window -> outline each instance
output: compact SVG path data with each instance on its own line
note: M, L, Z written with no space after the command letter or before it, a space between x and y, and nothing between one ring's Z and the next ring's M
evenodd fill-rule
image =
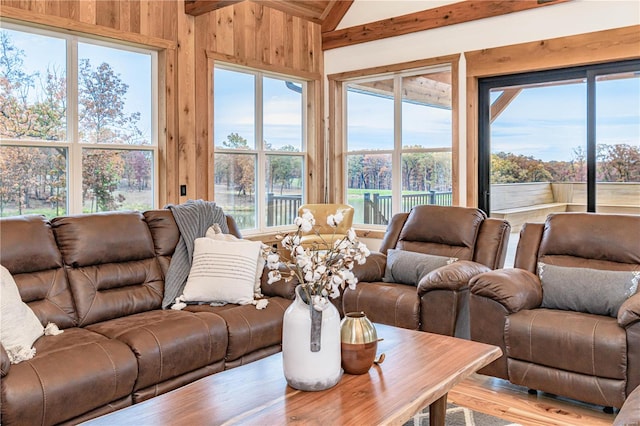
M480 207L494 215L507 215L519 209L528 211L527 222L542 222L550 212L580 211L638 214L640 205L640 60L621 62L479 79L480 149Z
M262 72L234 68L218 64L214 69L214 129L215 165L214 188L215 200L226 212L234 217L241 230L259 230L292 224L298 208L303 202L306 141L305 111L304 107L307 87L304 81L268 75Z
M424 69L373 77L348 80L342 86L346 107L344 111L346 153L345 157L346 201L355 208L354 224L386 225L395 213L408 212L413 206L423 204L452 205L452 75L450 66L439 66Z
M69 35L3 23L0 32L0 205L0 216L35 213L53 217L59 215L114 210L143 210L155 207L157 166L156 103L156 52Z

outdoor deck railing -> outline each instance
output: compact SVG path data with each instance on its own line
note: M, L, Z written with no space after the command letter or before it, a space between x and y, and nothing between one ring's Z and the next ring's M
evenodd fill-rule
M364 193L364 224L380 224L387 225L392 215L392 195L381 195L377 193ZM429 191L424 193L410 194L403 194L401 199L402 211L408 212L413 207L417 205L435 205L448 206L452 205L452 192L443 192Z
M278 195L271 193L267 193L267 226L273 226L292 225L294 219L298 214L298 210L302 202L302 195Z

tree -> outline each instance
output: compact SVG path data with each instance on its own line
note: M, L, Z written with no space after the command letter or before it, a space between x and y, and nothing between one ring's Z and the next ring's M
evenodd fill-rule
M247 195L251 196L255 185L255 163L253 155L239 154L229 154L222 157L227 159L227 164L223 166L226 170L226 182L228 187L233 184L234 189L238 191L238 195ZM227 140L222 142L223 147L231 149L246 150L250 149L246 139L242 137L237 133L232 133L227 136Z
M117 188L124 170L124 163L122 158L117 151L109 150L85 150L83 154L83 198L91 200L90 212L116 210L124 200L124 196L114 197L113 193Z
M100 144L112 143L123 144L135 143L143 136L137 125L140 118L140 113L125 114L125 99L128 87L106 62L93 68L88 59L81 59L79 66L79 130L81 139ZM83 155L83 193L87 196L91 195L96 198L90 209L107 210L116 209L124 200L122 194L115 198L114 193L122 179L125 168L123 161L126 158L139 164L127 164L128 170L138 170L137 180L143 181L148 166L135 155L119 155L116 151L106 150L95 150L88 154Z
M141 118L139 113L125 114L125 97L129 88L113 70L110 65L104 62L93 69L89 59L81 59L79 67L79 101L80 105L79 118L79 123L81 138L97 143L133 143L143 135L136 125Z
M280 194L283 194L284 188L291 186L293 179L300 179L301 175L300 158L296 156L280 155L269 155L269 168L267 171L267 179L269 191L273 193L275 184L280 184ZM298 152L297 148L291 145L285 145L278 151L293 152ZM266 141L265 145L268 150L271 146Z
M24 70L24 51L15 47L7 32L0 32L0 136L13 139L28 138L47 140L58 140L64 138L66 106L66 80L64 74L54 67L48 67L46 76L43 81L38 73L27 74ZM42 90L35 91L37 82Z

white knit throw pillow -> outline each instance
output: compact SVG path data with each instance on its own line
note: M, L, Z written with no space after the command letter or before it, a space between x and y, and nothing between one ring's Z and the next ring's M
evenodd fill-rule
M219 225L213 224L207 231L205 236L212 239L217 240L221 240L231 242L239 242L246 241L248 240L240 239L231 234L226 234L222 233ZM266 261L262 256L258 256L256 268L256 274L254 288L254 297L259 298L263 297L261 290L261 279Z
M5 267L0 265L1 272L0 277L1 286L0 297L0 340L8 355L10 360L13 364L35 357L35 350L32 346L37 339L44 335L44 328L34 313L27 304L22 301L16 284L11 274Z
M258 259L261 255L262 243L258 241L232 241L216 240L204 237L196 239L194 243L194 252L192 265L182 298L182 302L213 302L219 304L229 303L240 304L252 304L254 300L254 288L256 276L256 266Z

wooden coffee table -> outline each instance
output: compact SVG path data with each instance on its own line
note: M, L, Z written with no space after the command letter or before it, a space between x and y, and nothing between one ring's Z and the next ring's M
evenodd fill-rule
M311 424L334 425L369 425L380 424L401 425L426 406L430 406L430 425L444 425L447 394L450 389L476 371L502 355L498 347L450 337L376 324L378 337L385 339L378 344L378 354L385 352L386 358L381 365L372 367L367 374L359 375L344 375L338 385L328 390L317 392L304 392L288 387L283 374L281 353L245 365L209 376L160 396L90 421L90 425L222 425L243 424L254 425Z

